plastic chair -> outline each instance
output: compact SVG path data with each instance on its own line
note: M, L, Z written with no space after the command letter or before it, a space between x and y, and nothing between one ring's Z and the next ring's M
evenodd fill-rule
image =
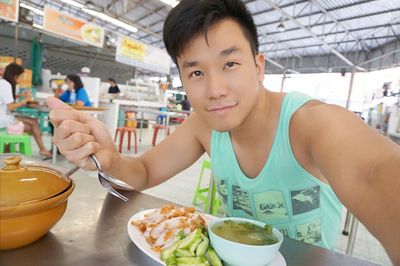
M159 129L166 129L166 126L161 124L157 124L154 126L153 135L152 142L152 146L155 146L158 133ZM168 127L167 131L167 135L171 134L170 133L170 129Z
M9 144L10 146L10 152L15 153L16 151L16 144L19 144L19 153L23 154L27 156L32 156L31 140L31 136L25 133L22 135L12 135L8 134L6 130L0 130L0 154L4 154L5 146Z
M209 191L209 186L205 187L202 187L202 181L204 174L205 169L208 169L211 173L211 164L209 160L205 160L203 163L198 181L198 182L192 202L194 206L198 205L198 201L205 205L205 211L209 210L210 194L208 193ZM211 206L211 214L216 216L221 205L221 201L217 196L217 188L215 183L211 177L211 181L213 182L213 194Z
M123 141L125 133L125 131L128 135L128 151L130 151L131 141L131 133L135 134L134 135L135 145L135 153L137 153L137 139L136 128L134 127L119 127L121 128L117 128L115 133L114 142L116 142L118 134L119 133L120 133L119 142L119 151L121 154L122 150Z

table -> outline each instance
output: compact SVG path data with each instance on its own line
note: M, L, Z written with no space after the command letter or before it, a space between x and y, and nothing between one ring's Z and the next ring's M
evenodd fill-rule
M168 135L168 130L170 125L169 123L169 119L172 118L177 118L181 117L182 118L186 118L191 113L181 112L161 111L152 109L140 108L126 106L125 108L124 106L124 110L139 113L141 113L140 121L139 136L139 142L141 142L142 135L142 131L144 120L144 113L149 113L159 115L164 115L165 117L165 123L164 121L165 127L165 137L169 136Z
M18 249L0 252L0 265L4 266L13 265L23 266L27 265L44 266L65 266L69 265L80 266L126 265L151 266L160 265L143 253L132 243L127 233L127 222L132 215L142 210L159 207L170 202L135 191L121 193L131 199L126 203L106 193L101 187L96 178L82 175L78 172L73 176L77 186L70 197L66 213L60 222L45 237L30 245ZM339 266L374 265L368 262L294 240L285 238L280 251L283 255L288 265L302 266L325 265Z

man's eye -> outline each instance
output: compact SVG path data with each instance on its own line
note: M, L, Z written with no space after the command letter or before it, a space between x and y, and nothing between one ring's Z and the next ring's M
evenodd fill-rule
M191 77L198 77L203 75L204 74L200 71L195 71L191 73L190 76Z
M230 68L238 64L235 62L229 62L225 65Z

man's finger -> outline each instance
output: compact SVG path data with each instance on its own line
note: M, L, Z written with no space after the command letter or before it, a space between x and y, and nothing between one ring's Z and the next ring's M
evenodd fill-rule
M66 119L61 122L57 127L59 129L55 130L54 135L55 139L59 139L61 140L66 138L73 134L73 133L78 132L89 135L91 131L90 127L74 120Z
M59 109L66 110L74 110L74 109L66 104L60 100L54 97L48 97L46 100L46 102L48 106L51 110Z
M88 113L82 112L74 110L55 109L55 110L50 111L49 116L51 123L56 127L58 127L63 121L68 120L72 120L80 122L85 124L89 122L89 121L96 120Z

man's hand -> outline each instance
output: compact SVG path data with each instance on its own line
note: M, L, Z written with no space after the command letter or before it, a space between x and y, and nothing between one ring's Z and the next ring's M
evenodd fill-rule
M67 160L87 170L95 170L96 168L89 155L94 154L99 159L103 169L105 170L111 166L113 160L118 160L119 154L115 147L112 138L104 124L90 115L83 112L77 111L54 97L47 98L47 104L51 110L49 116L51 121L54 126L54 135L52 140L57 146L61 154L65 156Z

